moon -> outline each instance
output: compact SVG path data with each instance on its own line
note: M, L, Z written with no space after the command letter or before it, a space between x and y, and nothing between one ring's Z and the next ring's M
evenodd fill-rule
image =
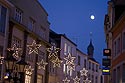
M94 17L96 16L92 15L89 17L93 20L96 18Z

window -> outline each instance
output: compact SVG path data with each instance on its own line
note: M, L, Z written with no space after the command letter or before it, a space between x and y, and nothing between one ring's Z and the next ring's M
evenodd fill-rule
M35 24L35 21L31 18L29 18L28 26L28 30L29 28L32 32Z
M84 59L84 66L86 69L86 59Z
M80 65L80 56L78 56L78 65Z
M120 74L120 67L117 67L117 83L120 83L120 77L121 79Z
M80 77L80 71L77 71L77 75L79 79Z
M112 80L113 78L113 83L116 83L116 69L114 69L113 72L113 77Z
M68 54L67 53L67 43L65 43L64 46L64 55Z
M125 64L123 64L122 71L122 83L125 83Z
M116 45L117 43L117 56L120 52L120 38L118 38L117 41Z
M68 53L72 54L71 53L71 48L72 47L68 46Z
M15 13L15 17L14 18L17 22L21 23L22 21L22 11L21 10L16 8Z
M98 83L98 77L96 75L95 79L95 83Z
M41 26L39 31L37 32L39 32L38 35L40 35L44 40L46 37L46 28L45 28Z
M116 48L117 50L116 45L116 40L114 43L114 56L116 56Z
M13 46L15 43L16 47L21 48L21 40L14 36L13 37L13 43L12 41L13 45L12 43Z
M92 69L94 72L94 63L92 63Z
M6 18L7 8L6 8L2 6L0 6L1 7L0 20L0 32L5 33L6 22Z
M91 62L89 62L89 69L91 69Z
M92 83L94 83L94 75L92 75Z
M37 75L37 83L43 83L43 76L41 75Z
M96 72L98 72L98 65L96 65Z
M123 48L125 51L125 31L123 34Z
M25 83L31 83L31 76L28 71L27 73L26 71L25 79Z

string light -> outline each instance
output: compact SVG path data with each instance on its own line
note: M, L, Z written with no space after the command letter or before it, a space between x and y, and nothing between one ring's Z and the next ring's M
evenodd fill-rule
M55 57L59 56L58 55L59 50L60 52L60 48L56 48L55 45L52 45L51 48L47 48L47 50L49 53L49 54L48 58Z
M38 69L42 69L45 70L45 66L49 63L44 62L43 58L41 61L37 63L38 67Z
M22 49L21 48L17 48L16 43L15 45L14 43L12 48L7 48L8 51L13 51L15 53L12 54L14 58L18 60L19 58L19 53Z
M27 46L29 49L29 54L33 53L34 52L36 54L38 54L38 51L41 46L41 44L36 44L36 41L34 39L31 45L27 45Z
M87 76L88 69L87 71L84 67L81 71L80 69L81 76Z
M0 64L3 64L4 57L0 56Z
M28 66L25 68L26 74L31 75L32 75L33 70L35 70L30 66Z
M60 67L60 64L64 61L59 60L58 56L55 60L52 60L53 65L54 63L53 67Z
M80 77L79 79L77 75L74 79L73 77L74 83L80 83Z
M64 58L66 61L66 65L74 64L73 63L73 62L76 57L72 57L70 53L68 53L68 56Z
M69 83L71 81L67 79L67 76L63 81L63 83Z
M82 80L86 83L91 83L90 79L89 81L88 78L85 79L87 80Z

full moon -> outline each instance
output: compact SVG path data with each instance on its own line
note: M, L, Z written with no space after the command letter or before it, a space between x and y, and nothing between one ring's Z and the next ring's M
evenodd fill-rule
M92 15L89 17L93 20L96 18L94 17L96 16Z

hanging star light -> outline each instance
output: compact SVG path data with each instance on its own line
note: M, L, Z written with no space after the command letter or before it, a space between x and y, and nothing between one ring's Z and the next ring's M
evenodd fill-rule
M73 77L74 83L80 83L80 77L79 79L77 75L74 79Z
M60 48L56 48L56 46L54 45L52 45L51 48L47 48L47 50L49 53L49 54L48 58L55 57L57 57L59 55L57 54L60 50Z
M12 48L7 48L8 51L13 51L15 53L12 54L15 59L19 59L19 53L22 49L21 48L17 48L16 43L15 45L14 43Z
M87 76L88 69L87 71L84 67L81 71L80 69L81 76Z
M60 67L60 64L64 61L60 60L59 59L57 56L55 60L52 60L53 65L54 63L53 67Z
M86 83L91 83L91 82L87 77L86 80L82 80Z
M3 64L4 57L0 56L0 64Z
M70 53L68 53L68 56L64 58L66 61L66 65L73 64L73 62L76 57L72 57Z
M65 83L69 83L71 81L67 79L67 77L63 80L64 82Z
M34 39L31 45L27 45L27 46L29 49L29 54L33 53L34 52L36 54L38 54L38 51L41 46L41 44L36 44L36 41Z
M38 69L42 69L45 70L45 66L49 63L44 62L43 58L41 61L37 63L38 67Z
M32 75L33 70L35 70L30 66L28 66L25 68L26 74L31 75Z
M75 64L74 63L70 63L66 66L68 66L68 69L69 71L74 70L75 72Z

